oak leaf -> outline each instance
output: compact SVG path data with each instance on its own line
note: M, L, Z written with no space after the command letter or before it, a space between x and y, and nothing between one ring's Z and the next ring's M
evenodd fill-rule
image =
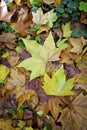
M73 87L74 78L72 78L66 81L66 75L65 77L63 66L61 66L59 70L57 70L53 75L51 79L45 72L43 86L42 87L46 93L46 94L50 95L59 96L66 96L73 95L75 94L71 91Z
M61 52L60 49L55 47L55 43L52 35L51 32L50 33L46 39L43 46L37 43L36 41L32 40L23 39L22 37L22 39L25 45L26 49L30 54L31 52L32 57L27 59L26 59L20 63L17 67L22 67L26 69L27 70L33 71L32 72L30 77L30 81L31 80L37 77L44 75L44 74L46 71L46 66L48 62L53 61L57 61L59 60L60 52Z

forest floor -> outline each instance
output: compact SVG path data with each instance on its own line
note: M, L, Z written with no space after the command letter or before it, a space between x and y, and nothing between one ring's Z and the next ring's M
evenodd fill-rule
M87 1L83 0L31 0L1 0L0 5L0 130L87 130Z

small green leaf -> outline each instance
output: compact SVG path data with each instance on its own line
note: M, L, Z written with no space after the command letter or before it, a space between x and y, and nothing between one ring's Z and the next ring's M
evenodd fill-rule
M87 2L82 2L84 1L80 2L79 10L85 10L83 11L87 12Z
M9 53L7 52L3 54L2 57L3 58L7 58L9 55Z
M37 24L33 27L37 30L39 30L41 28L41 24Z
M15 112L16 111L12 108L11 107L8 111L9 114L14 114Z
M38 42L42 41L41 40L40 36L39 35L35 37L35 40Z
M67 40L68 39L59 39L56 44L58 48L59 46L59 49L64 50L69 46L65 43Z

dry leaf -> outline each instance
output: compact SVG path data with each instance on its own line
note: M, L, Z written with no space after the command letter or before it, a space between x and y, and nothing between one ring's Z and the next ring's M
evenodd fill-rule
M6 45L9 49L14 49L16 45L16 37L14 33L9 33L11 32L7 33L2 33L0 36L0 41L1 43Z
M43 2L47 4L51 4L54 3L55 0L43 0Z
M82 12L81 14L81 18L80 19L81 23L86 24L87 24L87 13L86 12Z
M44 25L42 26L41 27L37 32L37 35L44 32L48 32L50 29L51 28L45 25Z
M15 11L16 10L13 10L8 12L7 6L4 0L1 0L0 7L0 21L3 21L10 22L11 18L13 15Z
M57 121L62 123L62 130L78 130L83 129L81 130L86 130L87 126L87 96L83 96L81 93L80 95L76 97L74 101L73 100L71 105L72 107L71 108L67 107L63 110L62 114L59 119L59 120Z
M21 2L21 0L14 0L17 5L19 5Z
M58 6L63 2L61 0L55 0L54 3L55 8L56 7Z
M81 40L81 38L70 38L69 41L72 45L73 47L70 51L70 52L75 53L78 55L82 52L83 44Z
M59 98L55 97L51 98L50 98L46 104L44 110L45 115L47 115L49 111L50 111L50 112L54 118L56 120L59 114L59 110L60 112L59 107L60 109L59 105L61 102Z
M10 76L10 78L8 78L6 84L5 83L5 88L10 90L14 88L16 86L24 86L25 84L25 77L21 72L16 69L11 69Z

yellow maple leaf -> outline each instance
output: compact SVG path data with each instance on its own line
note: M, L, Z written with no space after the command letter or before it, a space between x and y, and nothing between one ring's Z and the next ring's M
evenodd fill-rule
M4 65L0 65L0 81L2 81L3 82L6 78L10 71L10 69Z
M70 37L72 32L70 28L71 26L70 22L69 22L64 25L63 23L62 25L63 37Z

